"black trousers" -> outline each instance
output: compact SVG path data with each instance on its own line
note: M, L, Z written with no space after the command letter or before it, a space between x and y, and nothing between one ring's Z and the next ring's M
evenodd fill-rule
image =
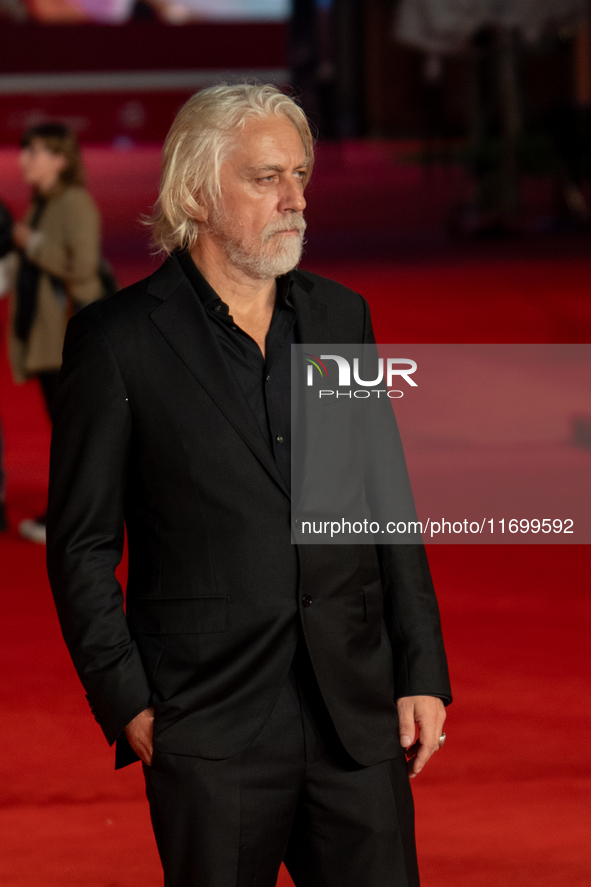
M414 807L404 756L368 767L359 767L343 750L308 670L301 667L292 669L269 720L249 748L232 758L216 761L155 751L151 767L143 766L154 831L165 874L165 887L275 887L281 861L284 861L297 887L419 887L414 834Z

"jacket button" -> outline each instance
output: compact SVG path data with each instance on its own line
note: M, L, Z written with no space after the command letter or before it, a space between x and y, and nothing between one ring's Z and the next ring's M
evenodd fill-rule
M311 596L306 594L302 598L302 605L306 608L310 606L311 606L312 602L313 602Z

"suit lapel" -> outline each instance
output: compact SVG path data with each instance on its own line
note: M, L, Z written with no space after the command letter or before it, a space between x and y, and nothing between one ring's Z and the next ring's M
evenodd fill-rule
M330 338L328 306L313 295L313 284L295 271L290 296L297 312L295 339L299 345L329 344ZM304 481L307 471L306 462L301 460L304 455L314 451L311 437L316 437L318 432L317 425L309 420L303 398L303 391L299 385L294 387L292 376L292 514L297 512L300 505ZM297 364L292 353L292 375Z
M177 355L182 360L255 455L285 493L289 493L252 412L235 378L227 364L215 334L211 328L205 311L178 263L173 256L149 279L148 292L163 300L151 313L151 319Z
M290 296L297 312L296 327L296 341L301 344L326 343L330 342L329 333L329 322L327 306L317 298L312 297L312 288L307 281L295 272L291 289Z

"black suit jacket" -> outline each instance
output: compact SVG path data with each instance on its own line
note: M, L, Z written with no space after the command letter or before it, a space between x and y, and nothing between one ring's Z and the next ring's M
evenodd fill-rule
M292 663L301 625L318 684L342 743L352 757L364 766L400 754L395 698L411 694L450 695L438 610L424 551L421 546L295 546L290 543L290 496L256 421L230 371L203 308L175 257L170 257L153 276L81 311L68 325L60 387L54 404L47 548L49 574L64 636L94 711L110 744L119 738L130 719L152 703L155 707L154 746L162 751L221 759L247 748L269 715ZM342 343L372 341L369 307L361 297L335 282L302 271L291 272L291 297L297 309L297 340L303 342ZM128 533L129 569L126 605L114 572L122 556L125 524Z

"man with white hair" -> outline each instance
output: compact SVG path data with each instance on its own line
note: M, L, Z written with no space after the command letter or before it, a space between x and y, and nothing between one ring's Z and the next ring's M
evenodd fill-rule
M60 387L55 403L48 523L48 568L63 632L95 716L110 743L117 742L117 767L142 759L155 834L168 887L274 887L282 859L298 887L416 887L418 883L410 777L416 776L443 740L444 703L451 699L437 606L424 551L419 545L293 545L290 533L290 346L294 343L372 343L369 309L362 297L331 281L296 269L303 248L305 189L313 168L313 139L299 105L273 87L241 84L203 89L181 109L165 142L159 204L152 220L154 239L169 256L153 276L74 316L68 329ZM124 525L128 534L129 566L126 606L114 572L123 552Z

